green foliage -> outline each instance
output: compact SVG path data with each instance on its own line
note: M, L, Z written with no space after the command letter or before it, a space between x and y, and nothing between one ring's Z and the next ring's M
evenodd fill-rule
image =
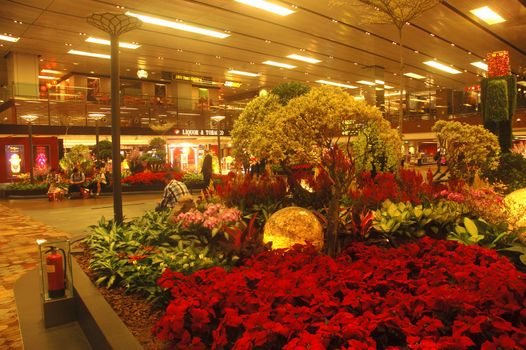
M506 99L508 116L506 118L498 120L510 120L515 112L517 99L516 78L513 74L509 76L502 77L484 78L481 81L481 97L482 111L484 122L492 122L496 120L492 118L492 103L497 103L501 105L502 101L495 101L495 95L490 91L490 85L493 85L495 81L501 82L505 82L507 93Z
M44 183L33 183L35 184L27 183L12 183L6 185L2 187L4 190L11 191L32 190L44 190L48 188L48 184Z
M451 231L448 236L448 240L453 240L466 245L479 245L488 248L495 248L501 240L505 239L509 232L505 230L500 230L482 219L471 219L467 217L464 217L462 223L455 226L454 230Z
M255 155L254 150L257 140L257 135L264 129L267 122L267 118L270 113L281 108L279 97L273 94L258 97L249 102L239 117L235 121L231 133L234 155L245 164L249 162L251 155Z
M526 187L526 158L520 154L506 152L501 154L498 168L492 170L488 169L483 175L485 177L492 183L503 183L506 187L506 192L511 192Z
M204 179L203 180L203 175L199 173L200 174L194 173L186 173L183 175L182 182L183 182L188 185L198 185L203 183Z
M75 145L66 153L59 163L62 169L64 169L67 173L71 173L71 172L76 165L80 165L81 170L85 173L89 172L93 167L93 162L91 159L90 152L88 146L82 145Z
M358 131L357 139L353 144L353 149L356 160L356 172L361 173L365 171L372 171L374 174L378 172L395 172L398 168L403 155L401 149L402 145L402 141L399 134L396 130L391 128L390 124L387 120L377 117L372 119Z
M160 137L153 137L149 142L149 147L150 149L156 157L162 160L162 162L165 162L166 158L166 141L164 138Z
M170 224L168 220L169 212L158 212L149 211L144 216L118 226L113 221L105 221L103 217L98 224L90 227L92 233L86 237L85 241L91 252L90 268L96 273L96 284L108 288L116 286L121 286L125 288L127 293L136 293L145 297L155 305L160 306L167 301L168 296L157 286L156 282L166 268L188 274L204 268L215 266L230 266L235 259L224 254L219 251L212 253L207 239L187 232L185 235L179 226Z
M494 122L504 121L509 119L508 100L508 93L507 84L504 79L493 79L488 82L487 91L487 99L485 105L486 110L485 114L490 121L496 121Z
M112 142L108 140L101 140L103 141L99 141L99 157L102 161L102 159L107 159L112 158Z
M455 225L466 212L466 208L461 204L451 201L441 201L435 204L421 205L414 205L409 202L403 203L394 203L389 200L382 202L382 207L375 212L372 226L373 230L370 234L376 233L391 240L397 237L419 238L428 235L440 235L447 231L449 226Z
M499 166L498 165L500 150L499 144L496 136L483 127L478 125L471 125L454 121L447 121L441 120L436 122L432 129L436 133L440 145L445 151L447 159L448 169L452 178L458 179L462 179L468 183L472 183L477 173L495 169Z
M282 106L287 105L290 100L294 98L305 94L310 91L310 86L306 85L299 82L291 82L287 83L284 83L277 86L271 90L271 94L277 95Z

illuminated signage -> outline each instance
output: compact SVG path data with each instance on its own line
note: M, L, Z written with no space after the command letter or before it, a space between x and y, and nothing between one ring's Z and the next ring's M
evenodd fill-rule
M10 179L16 178L19 175L24 172L24 161L23 163L24 155L24 145L5 145L6 166L7 178Z
M175 129L173 134L180 136L218 136L218 130L214 129ZM219 130L219 136L230 136L229 131L225 130Z
M229 81L225 81L224 86L226 87L230 87L237 88L241 87L242 84L238 82Z

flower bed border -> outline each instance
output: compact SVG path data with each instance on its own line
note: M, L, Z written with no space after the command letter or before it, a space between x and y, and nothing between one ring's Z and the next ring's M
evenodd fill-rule
M116 349L139 350L143 348L127 327L111 307L92 282L75 260L76 259L72 259L76 307L78 322L91 345L94 349L107 350Z

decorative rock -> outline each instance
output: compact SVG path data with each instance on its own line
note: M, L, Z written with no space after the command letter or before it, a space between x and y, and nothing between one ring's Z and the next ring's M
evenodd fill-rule
M504 202L509 206L510 210L510 217L509 215L510 222L518 219L515 226L522 227L526 227L526 188L524 188L513 192L505 197Z
M323 248L324 236L323 228L319 221L313 213L306 209L299 207L288 207L278 211L272 215L267 221L264 228L264 235L263 239L264 243L272 242L272 249L289 248L296 244L303 244L310 243L319 249Z

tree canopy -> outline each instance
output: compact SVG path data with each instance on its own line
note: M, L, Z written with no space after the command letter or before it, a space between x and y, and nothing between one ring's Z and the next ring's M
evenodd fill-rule
M454 121L447 121L441 120L436 122L432 129L437 135L440 147L445 150L449 172L453 178L462 179L470 183L474 180L475 174L480 171L484 172L496 169L499 163L500 146L497 137L482 126L476 125L471 125Z

